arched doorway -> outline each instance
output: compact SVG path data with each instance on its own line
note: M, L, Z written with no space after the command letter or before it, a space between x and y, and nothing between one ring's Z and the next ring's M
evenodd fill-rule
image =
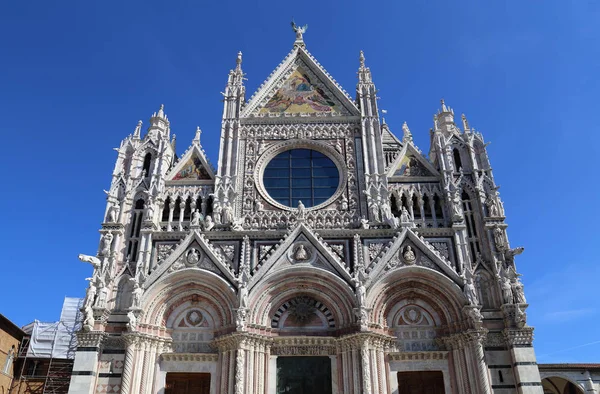
M542 383L544 394L585 394L581 388L575 384L563 378L559 377L548 377L543 379L542 378Z

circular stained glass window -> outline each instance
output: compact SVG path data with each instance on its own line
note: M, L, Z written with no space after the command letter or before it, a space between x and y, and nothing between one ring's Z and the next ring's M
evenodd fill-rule
M293 149L281 153L274 157L265 168L263 178L263 183L268 194L277 202L288 207L297 207L300 200L308 208L323 203L333 196L339 185L339 175L338 168L331 159L318 151L307 149Z

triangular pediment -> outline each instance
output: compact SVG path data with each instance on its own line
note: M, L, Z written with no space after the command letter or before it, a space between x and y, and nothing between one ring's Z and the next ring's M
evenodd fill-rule
M252 97L242 111L242 117L312 116L318 117L327 116L356 116L360 114L355 104L348 95L329 75L303 47L296 47L284 60Z
M213 171L204 153L198 144L194 143L183 156L176 165L172 168L167 177L167 181L182 183L196 183L200 181L213 181L215 176Z
M389 271L399 269L405 267L418 266L436 271L448 277L461 286L463 281L450 262L446 259L431 245L408 228L406 228L399 232L388 245L383 248L383 252L375 256L373 261L367 261L367 267L369 267L369 278L377 278ZM369 252L367 249L364 256L369 256Z
M231 283L235 283L235 276L228 261L224 258L223 253L214 246L197 230L193 230L169 253L167 257L161 260L159 264L146 279L143 286L147 288L160 278L173 272L184 269L197 269L209 271L223 278Z
M402 149L400 153L390 166L387 174L389 178L396 177L416 178L438 178L440 174L433 166L433 165L426 160L412 143L407 143Z
M316 234L301 222L285 239L284 239L272 250L271 254L260 267L254 273L249 283L249 287L251 288L267 275L271 273L291 267L312 267L323 269L343 278L350 283L352 279L346 266L337 254Z

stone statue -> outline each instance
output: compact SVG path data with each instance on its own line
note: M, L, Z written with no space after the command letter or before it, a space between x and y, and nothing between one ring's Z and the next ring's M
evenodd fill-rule
M263 209L263 203L259 200L255 200L255 204L254 202L255 207L255 211L257 212L261 212Z
M502 229L497 225L495 225L493 231L494 239L494 243L497 249L500 251L504 250L506 246L505 243L504 233Z
M341 203L341 209L344 210L348 210L348 201L344 194L343 196L342 194Z
M308 25L300 26L296 25L294 21L292 19L291 26L293 30L296 34L296 40L299 41L303 41L303 33L305 33L308 27Z
M488 195L488 196L485 203L488 208L488 216L491 217L496 217L500 216L499 211L498 205L494 198L490 195Z
M379 208L377 204L373 202L369 205L369 209L371 216L372 222L378 222L380 221Z
M453 210L453 220L459 222L463 220L462 203L462 202L458 193L459 192L455 192L453 198L453 202L452 206Z
M416 258L416 256L410 245L407 245L403 253L403 257L404 261L408 264L412 264L415 262Z
M369 223L367 219L363 218L361 218L360 223L360 228L363 229L369 229Z
M355 281L356 285L356 288L355 293L356 291L357 304L359 308L363 308L365 306L366 298L366 289L363 282L356 278Z
M209 215L207 216L206 217L204 223L204 230L206 231L210 231L215 225L215 223L213 221L211 216Z
M78 258L83 262L86 262L91 264L95 270L101 268L101 261L96 257L91 256L82 254L79 254Z
M511 283L511 289L513 296L514 300L514 303L519 304L525 304L526 302L523 286L522 282L516 277L516 276L512 278Z
M110 254L112 241L113 241L113 237L112 233L109 232L102 236L102 244L101 253L103 256L107 256Z
M478 297L474 283L471 275L469 275L466 280L464 287L463 292L469 303L469 305L474 306L479 305Z
M221 215L222 211L221 204L218 202L214 202L213 213L214 219L214 223L221 223Z
M503 301L504 304L509 304L513 303L513 298L511 282L510 281L507 277L503 276L501 279L501 285Z
M200 217L201 215L198 209L196 209L193 213L192 215L191 226L199 226L200 224Z
M239 309L240 308L248 308L248 297L249 297L247 285L247 281L243 279L238 280L239 283L238 296Z
M467 315L471 321L474 327L474 328L478 329L482 327L482 324L483 316L480 311L478 307L472 307L467 310Z
M102 270L102 266L101 261L97 257L81 254L79 254L78 258L79 256L80 261L89 263L91 264L93 268L93 272L92 277L95 281L99 274Z
M400 221L402 224L410 223L410 215L405 206L402 206L401 212Z
M154 219L154 210L153 203L149 200L146 205L145 220L148 221L153 221Z
M515 313L515 323L518 328L522 328L526 326L526 322L527 316L525 312L523 312L517 305Z
M104 280L100 275L97 280L98 295L95 304L96 307L100 308L104 308L106 307L106 303L108 296L108 290Z
M95 320L91 306L87 306L84 310L84 315L83 330L88 332L93 330L95 322Z
M90 281L88 288L86 291L86 295L84 303L84 309L85 309L92 306L94 302L96 294L96 287L92 278L87 278L91 280Z
M130 331L135 331L135 329L137 325L137 318L135 314L132 310L129 310L127 314L128 321L127 326L127 330Z
M132 306L130 306L134 309L139 309L141 306L141 299L143 292L143 290L136 279L132 278L129 280L131 281L133 285L132 298Z
M236 325L238 330L244 330L246 327L246 319L248 311L248 310L244 308L241 308L237 310L236 319Z
M299 199L298 203L297 212L297 218L300 222L300 220L304 220L306 215L306 209L303 203Z
M107 222L110 223L116 223L118 219L119 213L119 208L117 204L112 203L108 210L107 218Z
M308 254L303 244L299 245L295 252L294 257L295 260L299 261L303 261L308 260Z
M223 208L222 219L222 223L225 224L232 223L234 218L233 217L233 210L231 206L232 205L228 203L227 202Z

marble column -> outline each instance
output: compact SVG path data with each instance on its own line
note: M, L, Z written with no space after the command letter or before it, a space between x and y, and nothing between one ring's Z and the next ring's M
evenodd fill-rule
M491 388L487 365L485 361L483 346L483 342L487 335L487 330L469 330L466 334L467 343L475 369L476 375L477 385L479 388L478 393L485 394L491 394Z
M135 349L138 343L138 339L136 335L123 335L126 343L126 348L123 367L121 382L121 394L130 394L132 384L133 374L134 359L135 355Z

